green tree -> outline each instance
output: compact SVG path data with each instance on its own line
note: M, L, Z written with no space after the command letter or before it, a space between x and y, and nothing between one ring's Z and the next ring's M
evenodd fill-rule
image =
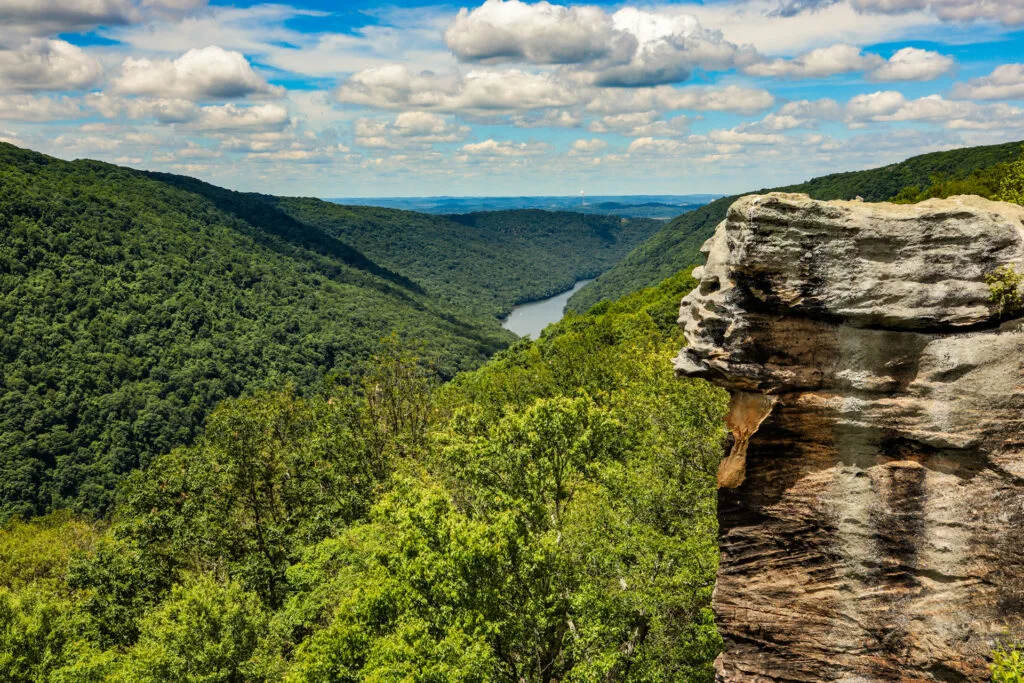
M224 583L204 574L174 588L169 597L143 620L139 642L128 652L124 675L126 680L150 683L236 683L261 680L261 673L246 667L266 629L267 615L257 596L233 582Z
M1024 205L1024 153L1021 157L1008 166L1001 180L996 198L1003 201Z
M1021 292L1024 285L1024 275L1018 274L1012 265L1003 265L985 277L990 291L989 302L994 305L1000 317L1013 317L1020 313L1024 305L1024 293Z

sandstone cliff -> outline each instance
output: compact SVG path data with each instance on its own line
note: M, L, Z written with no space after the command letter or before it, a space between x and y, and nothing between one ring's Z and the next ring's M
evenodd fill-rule
M733 446L719 473L721 563L714 603L726 650L717 663L720 681L986 681L986 658L997 639L1024 635L1024 334L1019 320L1000 321L989 303L985 275L1007 263L1024 272L1024 208L965 196L908 206L814 201L804 195L772 194L738 200L705 248L708 264L696 272L701 285L683 301L680 320L689 343L676 362L680 374L704 377L731 390Z

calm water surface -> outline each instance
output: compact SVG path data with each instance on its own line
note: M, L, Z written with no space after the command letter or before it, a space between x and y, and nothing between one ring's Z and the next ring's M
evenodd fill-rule
M576 292L592 280L584 280L576 283L572 289L547 299L514 307L509 316L503 321L502 326L520 336L528 336L533 339L537 339L544 328L548 325L562 319L567 301Z

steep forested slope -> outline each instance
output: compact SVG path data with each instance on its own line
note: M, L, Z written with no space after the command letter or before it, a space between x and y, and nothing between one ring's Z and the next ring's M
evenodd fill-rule
M654 284L680 269L700 262L699 250L704 241L710 237L718 223L724 219L728 208L739 196L722 198L673 220L649 240L638 247L616 265L572 297L569 302L569 309L583 310L603 299L614 300L628 293ZM860 195L865 201L886 201L910 187L926 187L943 178L966 178L976 171L1007 162L1017 157L1021 151L1021 142L970 148L921 155L896 164L876 169L827 175L801 184L750 192L782 191L806 193L817 199L852 199Z
M569 289L575 281L596 276L613 265L659 229L662 223L650 220L529 209L434 216L390 209L342 206L315 199L277 199L278 207L305 223L351 244L381 264L409 275L444 302L457 307L468 308L481 315L506 315L511 305L547 297Z
M267 392L226 402L213 413L196 444L159 457L124 481L110 525L86 524L63 513L0 528L0 679L14 681L432 681L543 683L554 681L712 681L714 659L721 647L709 605L716 572L715 475L724 434L725 393L704 382L675 379L670 360L683 341L674 321L679 299L695 282L684 272L659 286L549 327L538 342L521 341L483 366L440 387L416 360L396 351L384 355L361 383L304 399L290 392Z

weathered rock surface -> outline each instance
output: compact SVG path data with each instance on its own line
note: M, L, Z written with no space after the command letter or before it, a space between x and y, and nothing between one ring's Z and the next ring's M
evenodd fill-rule
M706 247L707 265L696 273L701 285L683 301L680 320L689 344L676 361L679 373L708 378L732 391L734 448L719 472L719 513L722 557L713 605L727 649L718 662L719 681L987 681L986 657L998 639L1024 636L1024 330L1018 320L1000 322L989 303L985 275L1007 263L1024 271L1024 208L973 197L957 197L910 206L814 201L803 195L772 194L739 199Z

